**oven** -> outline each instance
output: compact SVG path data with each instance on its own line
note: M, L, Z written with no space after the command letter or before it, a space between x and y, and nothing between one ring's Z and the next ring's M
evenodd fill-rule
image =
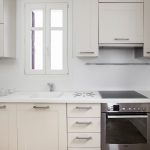
M101 112L102 118L102 123L101 127L102 135L101 139L102 145L102 150L150 150L150 104L127 104L123 103L117 104L112 104L106 103L108 104L102 104Z

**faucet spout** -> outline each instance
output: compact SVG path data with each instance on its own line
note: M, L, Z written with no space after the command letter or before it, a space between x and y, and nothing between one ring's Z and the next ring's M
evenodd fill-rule
M52 92L54 91L54 83L49 83L51 82L47 83L48 87L49 87L49 91Z

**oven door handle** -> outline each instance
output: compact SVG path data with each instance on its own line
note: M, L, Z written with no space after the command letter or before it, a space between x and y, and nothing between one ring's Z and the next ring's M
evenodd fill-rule
M108 119L125 119L128 118L126 119L135 118L148 118L148 115L108 115L108 117L107 115Z

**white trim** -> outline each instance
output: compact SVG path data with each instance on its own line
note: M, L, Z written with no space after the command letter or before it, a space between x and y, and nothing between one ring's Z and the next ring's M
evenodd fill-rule
M68 50L68 9L68 3L29 3L25 5L25 73L28 74L35 74L33 75L40 74L38 75L46 74L46 75L50 74L54 75L55 74L67 74L68 72L68 54L67 56ZM64 13L64 27L52 28L50 29L55 30L62 30L64 34L63 35L63 46L64 44L63 51L63 70L54 70L49 69L50 67L50 61L47 60L50 60L50 53L48 53L50 46L50 44L48 44L50 41L49 33L48 29L50 21L50 19L48 11L53 8L54 9L60 8L58 9L63 9ZM28 39L31 39L31 30L43 30L43 62L43 70L32 70L31 67L31 40ZM43 28L41 27L31 27L31 22L32 18L31 13L33 9L42 9L43 11L43 18L44 23L43 24Z

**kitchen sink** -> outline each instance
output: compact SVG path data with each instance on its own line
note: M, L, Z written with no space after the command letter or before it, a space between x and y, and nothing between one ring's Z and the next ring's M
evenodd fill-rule
M37 92L30 94L30 98L56 98L60 97L65 93L61 92L56 91L52 92Z

